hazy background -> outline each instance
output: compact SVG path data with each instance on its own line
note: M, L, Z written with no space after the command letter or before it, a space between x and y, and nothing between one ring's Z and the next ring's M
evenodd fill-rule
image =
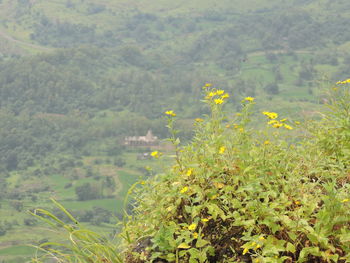
M318 109L322 100L322 86L349 76L350 60L350 0L193 0L187 1L151 0L134 1L130 0L0 0L0 262L24 262L34 250L23 245L43 242L55 235L46 231L27 211L36 207L51 208L49 197L55 197L83 222L97 230L112 234L116 231L115 221L123 215L123 200L129 185L150 175L145 166L157 167L156 162L147 158L140 160L139 154L163 147L126 147L122 145L125 136L141 136L150 130L161 139L167 136L163 112L172 108L178 115L183 141L189 140L194 119L207 111L200 101L202 86L208 81L232 94L226 110L233 113L239 108L240 100L246 96L257 97L257 109L277 111L285 116L301 120Z

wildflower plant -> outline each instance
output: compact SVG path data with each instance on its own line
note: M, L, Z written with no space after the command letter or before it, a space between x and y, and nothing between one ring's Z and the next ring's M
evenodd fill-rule
M293 133L294 126L301 125L281 117L276 112L264 111L263 114L266 118L266 130L260 131L249 126L254 109L255 99L250 97L241 100L242 110L232 119L224 114L223 107L231 95L207 83L203 88L205 94L203 101L211 109L211 114L195 121L195 134L191 142L185 146L180 146L175 127L175 113L170 110L167 114L167 126L171 133L170 141L176 146L176 164L140 187L132 187L129 191L132 195L135 206L132 214L127 216L120 236L123 240L119 250L118 258L126 263L165 262L173 263L246 262L350 262L350 166L349 159L350 137L349 115L350 101L349 90L346 83L340 83L332 93L328 108L323 114L320 121L311 122L303 127L308 137L293 144L280 134L285 133ZM107 262L118 262L116 256L107 254L100 257ZM77 254L78 260L82 251L89 251L82 247L69 250L71 255ZM63 257L59 250L49 251L59 258ZM114 250L113 244L106 243L107 251ZM66 261L61 262L86 262L84 261ZM74 240L73 246L80 243Z
M124 234L132 238L125 245L126 262L216 262L350 262L350 215L349 204L350 180L345 178L350 170L344 163L347 158L344 154L322 156L319 151L323 148L325 143L322 138L322 127L311 137L294 145L285 140L279 132L292 132L296 123L281 117L276 113L268 111L262 112L266 117L267 128L277 130L276 136L269 136L270 132L259 132L249 127L255 102L255 98L249 97L242 100L242 109L232 121L224 113L222 108L231 95L210 85L203 88L205 94L203 102L210 107L211 115L196 121L195 134L190 144L181 148L177 157L178 165L150 183L152 187L147 190L136 189L135 197L137 204L133 217L124 229ZM349 144L345 135L350 129L346 126L337 137L338 143ZM333 104L332 114L339 114L340 106L348 105L335 100ZM323 167L329 162L335 163L334 158L343 165ZM142 243L148 243L143 248L137 245ZM328 122L328 117L320 122ZM329 148L330 152L337 149ZM338 184L341 177L342 185Z

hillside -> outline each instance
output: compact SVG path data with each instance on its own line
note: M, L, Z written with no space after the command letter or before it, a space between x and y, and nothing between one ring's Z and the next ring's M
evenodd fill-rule
M136 161L137 153L150 152L150 148L128 149L119 144L125 136L144 135L150 129L160 138L168 137L163 112L172 108L180 117L181 140L185 143L192 139L194 118L210 112L201 103L201 86L209 82L233 95L224 110L233 114L240 110L240 101L247 96L258 97L256 108L261 112L273 104L275 111L299 121L315 115L325 101L323 91L328 84L347 77L350 67L350 4L344 0L277 0L273 1L257 0L200 0L173 2L163 0L137 1L117 0L113 1L71 0L0 0L0 187L5 190L0 193L0 213L8 215L0 220L0 260L10 261L18 251L25 256L31 253L22 246L46 238L44 234L32 235L30 231L20 240L20 233L27 227L38 232L39 226L26 214L26 210L42 205L47 208L51 207L48 197L54 195L76 214L90 215L82 218L91 226L103 225L104 231L113 232L112 218L122 214L122 202L128 186L149 174L144 166L157 166L153 160ZM86 183L96 190L103 185L102 193L89 200L79 200L76 189ZM93 216L101 212L93 206L103 207L111 220L105 223ZM113 181L117 184L114 190L104 186Z

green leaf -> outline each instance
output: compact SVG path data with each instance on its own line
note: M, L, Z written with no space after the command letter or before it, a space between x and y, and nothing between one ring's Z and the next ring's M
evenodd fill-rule
M188 249L192 247L190 246L189 245L185 243L181 243L180 246L179 244L177 248L182 249Z
M196 243L196 247L199 248L203 247L208 244L209 244L209 242L203 239L198 239Z
M292 252L290 253L295 253L296 249L294 245L292 243L288 242L287 245L286 249L287 247L287 251Z
M291 240L294 241L297 239L297 235L293 232L289 231L291 232L288 232L288 235Z
M308 255L321 256L321 254L318 247L304 247L301 251L299 256L299 260L302 260L307 259Z

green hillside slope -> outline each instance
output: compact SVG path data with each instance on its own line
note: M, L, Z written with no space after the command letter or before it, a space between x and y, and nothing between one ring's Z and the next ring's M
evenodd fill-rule
M39 228L25 212L40 204L49 208L48 197L54 195L91 225L100 227L102 221L96 215L101 212L93 206L108 208L110 221L102 223L105 231L113 231L112 218L122 213L122 202L127 187L149 173L143 166L154 165L152 160L136 161L138 153L151 152L150 148L128 149L120 145L125 136L144 135L150 129L160 138L168 137L162 113L171 108L180 115L181 139L186 143L193 135L192 128L195 117L210 113L200 102L201 87L208 81L232 94L225 110L233 114L240 109L240 101L247 96L259 97L256 106L260 112L274 104L274 110L300 121L315 114L324 102L323 87L350 74L350 5L346 0L274 0L219 0L168 1L164 0L135 1L123 0L105 1L79 0L0 0L0 187L5 190L0 193L0 213L8 216L0 218L0 260L12 258L15 253L9 247L16 246L24 253L22 245L46 238L44 233L31 236L28 232L21 241L21 233L26 227ZM102 194L94 196L93 200L80 201L76 189L86 183L93 189L103 188ZM120 186L112 190L104 186L113 181ZM112 207L113 199L117 199L116 208ZM12 256L6 256L9 248Z

